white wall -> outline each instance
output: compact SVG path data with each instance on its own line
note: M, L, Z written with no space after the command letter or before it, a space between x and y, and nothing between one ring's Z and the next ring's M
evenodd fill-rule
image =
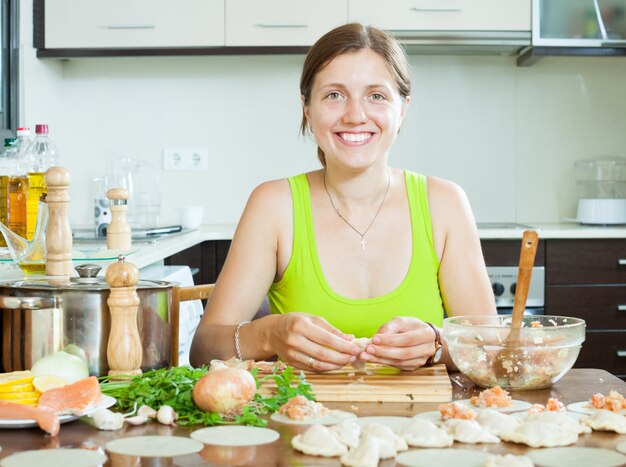
M153 162L159 168L163 194L163 221L176 221L176 207L182 204L204 204L206 223L236 223L251 189L263 180L283 177L318 167L313 143L299 135L300 107L298 80L304 56L268 56L124 58L56 60L36 58L32 43L32 13L28 5L22 4L22 123L34 127L34 123L47 122L61 154L61 163L70 169L72 176L70 217L73 224L89 224L92 218L91 179L106 172L105 156L111 152ZM391 164L454 180L466 189L478 221L556 222L575 215L577 193L573 163L576 159L626 154L626 58L544 58L532 67L517 68L512 57L411 56L413 87L411 108L393 152ZM207 147L210 155L209 172L165 172L161 170L162 149L166 147Z

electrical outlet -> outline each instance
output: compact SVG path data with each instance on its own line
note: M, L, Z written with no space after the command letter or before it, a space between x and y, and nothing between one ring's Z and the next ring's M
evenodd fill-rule
M208 149L204 148L165 148L163 152L163 169L170 171L208 171Z

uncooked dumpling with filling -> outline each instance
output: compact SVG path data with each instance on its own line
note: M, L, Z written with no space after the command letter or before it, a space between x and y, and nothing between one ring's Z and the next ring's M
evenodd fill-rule
M360 349L359 356L361 352L363 352L366 348L371 342L370 338L363 337L361 338L354 338L352 342L357 345ZM356 359L351 365L357 370L361 371L365 369L366 363L358 358L358 354Z
M444 427L453 437L455 441L471 444L482 443L499 443L500 439L474 420L458 419L451 419L444 422Z
M619 434L626 434L626 416L606 410L598 410L588 417L581 419L581 422L594 430L607 431L613 431Z
M491 433L498 436L502 433L515 430L519 426L520 421L509 415L492 409L486 409L479 412L476 419L477 422Z
M362 435L367 435L385 440L387 442L397 451L403 451L408 449L408 446L405 440L397 435L392 429L384 425L377 423L370 423L363 428Z
M377 467L379 463L380 459L390 459L396 456L397 453L389 443L383 439L374 437L367 434L362 434L358 447L350 451L350 453L342 456L341 461L342 465L353 467Z
M535 421L524 421L515 431L500 434L501 440L527 445L534 448L545 447L554 447L571 445L576 443L578 439L578 434L577 430L550 423Z
M411 423L402 430L401 435L408 445L415 447L432 448L450 447L454 441L453 436L449 434L446 430L436 425L430 420L423 418L416 417L412 419Z
M292 447L297 450L309 455L332 457L346 454L348 450L346 446L337 440L337 439L329 430L326 426L318 424L313 424L303 434L294 436L291 441Z
M361 427L357 423L352 420L347 420L343 422L336 425L331 426L329 429L334 436L343 444L352 449L356 448L359 443L359 439L361 431Z
M591 433L591 428L581 423L568 415L567 412L559 411L543 411L545 412L532 413L528 414L525 421L529 422L533 421L549 423L553 423L564 428L573 430L580 434Z

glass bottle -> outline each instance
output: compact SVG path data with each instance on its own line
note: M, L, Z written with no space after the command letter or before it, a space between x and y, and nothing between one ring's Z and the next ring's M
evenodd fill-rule
M28 167L27 174L28 178L27 213L27 227L26 236L27 240L31 240L34 236L36 225L39 199L43 193L47 192L44 180L44 173L51 167L57 165L58 161L58 152L48 135L48 125L44 124L36 124L35 129L36 137L27 149L26 158Z
M16 138L5 138L3 150L0 154L0 221L8 226L9 199L8 186L9 180L9 176L11 173L11 167L15 160L15 149L14 145ZM6 247L7 245L3 236L0 236L0 247Z
M26 150L29 144L30 129L26 128L17 128L17 138L15 144L15 157L14 161L11 165L11 173L9 174L8 189L9 198L8 215L9 229L20 236L26 237L27 221L27 209L28 175L27 177L28 164L26 158Z

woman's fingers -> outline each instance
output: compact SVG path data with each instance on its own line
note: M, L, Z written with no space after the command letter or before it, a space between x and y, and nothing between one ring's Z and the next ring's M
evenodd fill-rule
M426 359L430 357L434 352L434 342L428 342L410 347L393 347L370 345L367 348L365 353L362 358L367 360L365 361L374 361L371 357L378 359L393 360L397 362L423 358Z
M415 318L395 318L381 327L376 335L372 336L372 344L381 346L396 347L411 347L426 342L434 341L436 336L429 325Z

